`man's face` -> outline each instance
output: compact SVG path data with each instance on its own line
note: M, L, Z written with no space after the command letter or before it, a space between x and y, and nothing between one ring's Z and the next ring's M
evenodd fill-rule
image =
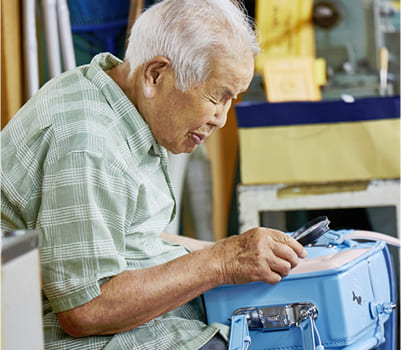
M231 105L232 99L237 97L239 93L246 91L251 81L253 75L254 63L253 57L249 56L233 59L224 58L218 59L213 63L210 78L205 82L184 92L174 88L174 75L170 82L166 81L164 87L152 101L153 109L152 119L148 121L157 142L173 153L190 153L210 135L216 128L220 128L225 125L228 111Z

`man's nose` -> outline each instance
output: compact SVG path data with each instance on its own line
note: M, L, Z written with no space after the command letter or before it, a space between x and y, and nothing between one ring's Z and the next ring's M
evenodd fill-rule
M214 124L217 128L221 128L226 124L228 112L231 106L231 101L225 104L221 104L217 107L216 112L214 116Z

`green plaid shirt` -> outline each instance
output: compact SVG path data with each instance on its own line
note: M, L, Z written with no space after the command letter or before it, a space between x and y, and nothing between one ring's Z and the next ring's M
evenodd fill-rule
M158 236L175 215L174 197L167 171L167 151L156 143L149 127L123 92L105 72L122 62L109 54L100 54L88 65L69 71L48 82L34 97L29 100L4 129L1 134L1 191L1 226L3 230L23 228L40 229L42 233L41 257L43 280L43 320L46 349L158 349L198 349L219 331L219 326L205 326L203 306L199 298L135 329L110 336L95 336L76 339L65 334L59 325L56 313L76 307L88 302L100 294L100 285L110 278L128 269L138 269L164 263L189 252L184 247L161 240Z

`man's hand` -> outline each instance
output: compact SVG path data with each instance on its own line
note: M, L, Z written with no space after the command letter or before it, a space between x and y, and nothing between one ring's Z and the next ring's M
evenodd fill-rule
M221 260L222 278L222 283L231 284L237 284L258 281L262 281L273 284L279 282L281 278L287 276L291 269L298 264L298 257L305 258L307 254L303 246L287 234L280 231L264 228L255 228L237 236L233 236L218 242L211 249L215 251L215 256Z

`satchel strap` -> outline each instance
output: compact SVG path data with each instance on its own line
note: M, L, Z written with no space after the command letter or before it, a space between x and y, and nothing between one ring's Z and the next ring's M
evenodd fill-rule
M348 232L344 237L346 239L363 239L375 241L383 241L388 244L399 248L401 247L401 240L395 237L385 234L370 231L358 230L349 230L349 234Z

